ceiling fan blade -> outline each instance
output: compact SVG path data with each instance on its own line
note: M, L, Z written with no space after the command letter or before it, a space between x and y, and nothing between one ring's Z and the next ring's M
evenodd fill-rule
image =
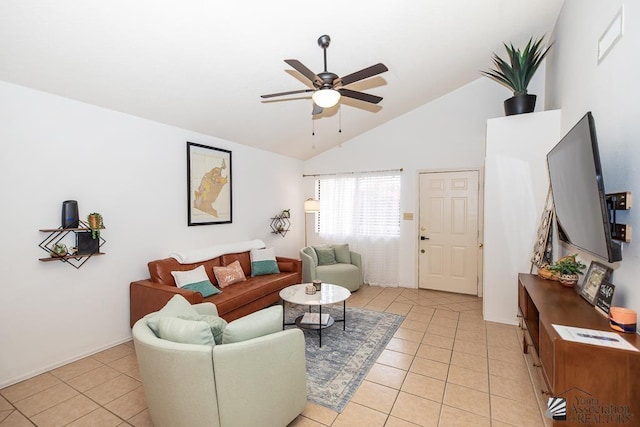
M383 63L379 63L374 65L353 73L343 77L340 80L343 86L380 74L389 70Z
M337 90L341 93L342 97L343 96L363 101L375 104L378 104L383 98L381 97L365 93L351 90L349 89L342 88Z
M322 113L323 112L323 108L319 106L314 102L313 105L312 115L317 115Z
M315 83L319 82L321 85L322 81L317 77L317 75L299 61L294 59L286 59L285 62L311 81L311 82Z
M261 98L269 98L288 95L304 93L313 92L316 90L312 89L303 89L301 90L292 91L262 95L261 94Z

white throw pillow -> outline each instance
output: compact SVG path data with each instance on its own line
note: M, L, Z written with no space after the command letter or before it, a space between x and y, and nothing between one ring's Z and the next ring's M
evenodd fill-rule
M190 284L209 280L203 265L202 265L192 270L184 271L172 271L171 273L173 276L178 287L182 288L187 285Z

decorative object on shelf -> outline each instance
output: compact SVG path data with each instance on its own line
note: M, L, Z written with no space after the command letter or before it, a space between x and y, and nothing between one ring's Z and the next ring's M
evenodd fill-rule
M555 280L557 281L559 279L558 274L554 272L549 269L550 265L548 264L544 264L538 267L537 268L537 272L538 276L544 279L549 280Z
M60 242L53 244L51 255L57 257L62 257L66 256L68 252L66 244Z
M281 215L283 219L284 218L290 218L290 209L286 209L284 210L283 210Z
M100 236L100 229L104 227L102 215L96 212L91 212L87 217L88 225L92 235L92 239L98 239Z
M305 288L305 293L308 295L313 295L315 294L317 290L315 286L312 284L308 284Z
M542 45L544 36L535 41L531 38L522 52L518 47L517 49L511 44L503 43L509 59L505 60L494 53L493 58L495 69L487 71L480 71L484 76L488 77L501 84L513 91L514 96L504 101L505 115L513 115L534 112L536 100L536 95L528 94L527 88L532 78L542 61L554 43L549 44L545 49Z
M615 286L611 283L607 282L603 282L599 287L595 302L595 307L597 311L605 316L609 317L611 305L613 297Z
M76 200L67 200L63 202L62 209L62 219L61 224L62 228L75 228L79 226L79 221L78 204Z
M609 315L610 327L618 332L635 333L637 325L637 313L633 310L627 308L619 307L611 307Z
M70 228L64 228L42 229L38 230L49 234L38 246L47 253L48 257L38 259L43 262L54 261L61 261L70 265L78 270L91 256L105 255L100 251L100 247L107 242L98 234L95 239L91 235L92 230L87 222L79 221L78 227ZM75 247L68 248L62 240L69 240L70 234L75 237Z
M576 259L577 254L573 254L564 257L558 260L555 264L551 265L548 269L553 272L558 274L558 279L561 284L568 287L573 287L579 279L578 274L583 274L582 271L587 266Z
M207 146L190 142L187 142L188 226L215 224L232 223L232 166L231 151Z
M307 214L320 212L320 201L310 198L304 201L305 223L305 247L309 246L308 245L307 240L308 233L307 218Z
M286 234L290 229L289 210L285 210L271 218L271 222L270 226L273 234L280 234L284 238ZM287 212L287 216L285 216L285 212Z
M553 258L552 227L554 216L553 200L550 186L549 186L546 198L545 205L540 221L537 232L537 237L535 242L531 259L531 266L530 273L532 272L535 265L538 269L538 275L546 279L552 278L550 277L545 277L545 272L541 275L539 271L551 263ZM548 275L552 275L550 271Z
M596 298L600 286L608 280L612 272L612 269L598 262L592 261L586 274L579 294L594 306Z

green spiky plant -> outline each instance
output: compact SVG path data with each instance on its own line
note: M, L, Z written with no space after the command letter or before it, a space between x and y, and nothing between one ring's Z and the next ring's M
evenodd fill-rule
M553 44L552 42L545 50L542 45L544 36L539 39L534 41L532 36L523 51L516 49L513 45L504 43L508 56L508 60L504 60L494 53L493 60L496 69L486 71L481 71L482 74L505 86L511 90L515 96L527 94L527 88L538 67L549 51Z

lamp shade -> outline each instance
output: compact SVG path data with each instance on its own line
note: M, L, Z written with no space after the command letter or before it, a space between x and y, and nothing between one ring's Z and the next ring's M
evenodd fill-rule
M320 204L319 200L309 199L307 199L304 203L304 209L305 213L312 213L319 212L320 210Z
M337 104L341 97L341 93L333 89L319 89L314 92L312 96L314 103L320 107L324 108L328 108L332 107Z

